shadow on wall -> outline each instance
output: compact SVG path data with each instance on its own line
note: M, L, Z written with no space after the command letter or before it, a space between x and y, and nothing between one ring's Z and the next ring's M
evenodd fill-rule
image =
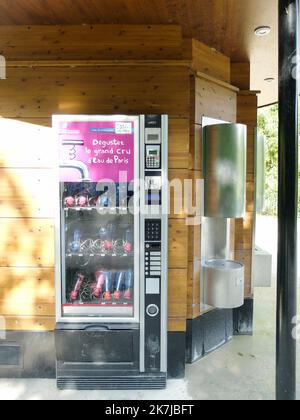
M48 198L45 202L48 187L54 182L54 178L50 176L49 157L45 166L40 151L44 149L45 129L49 140L51 130L47 128L12 120L0 119L0 131L2 140L0 144L0 175L1 179L0 196L0 314L6 318L6 329L11 330L47 330L53 324L51 320L55 312L54 271L54 246L53 209L47 205L53 200L52 187ZM48 154L46 149L43 154ZM47 165L47 169L42 168ZM40 145L36 148L39 141Z

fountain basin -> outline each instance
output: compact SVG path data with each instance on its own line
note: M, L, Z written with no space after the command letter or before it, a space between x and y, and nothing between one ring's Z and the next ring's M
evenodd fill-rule
M245 269L243 264L235 261L217 259L213 259L203 263L204 289L204 304L221 309L234 309L243 306L244 302Z

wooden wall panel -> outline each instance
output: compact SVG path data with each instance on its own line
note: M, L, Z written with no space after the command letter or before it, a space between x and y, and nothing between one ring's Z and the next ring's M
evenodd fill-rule
M0 269L0 314L7 316L55 316L55 301L54 278L54 269L18 268L11 268L5 267Z
M184 169L188 168L190 155L189 157L190 128L189 119L172 119L172 117L169 121L169 169Z
M254 195L255 187L253 181L247 182L247 186L246 213L244 219L239 219L236 221L235 232L235 246L236 250L248 250L251 254L254 246L253 241L253 228L254 228L253 224L254 204Z
M244 264L245 268L245 297L250 299L253 295L252 282L252 251L250 254L249 250L236 250L235 253L235 257L237 261L239 261Z
M200 292L201 280L201 260L196 260L192 262L189 262L188 273L188 284L187 303L188 301L187 310L187 319L194 319L200 315L200 310L201 296Z
M193 68L194 70L199 71L208 75L216 78L221 81L230 83L230 58L200 42L200 41L193 39L185 39L184 42L186 50L186 57L191 59Z
M189 175L189 171L186 169L182 170L169 170L170 194L169 205L170 203L170 219L185 219L187 214L186 209L184 205L184 187L185 187L184 183L185 179L188 179Z
M200 221L200 217L203 213L203 194L204 184L200 174L198 171L191 171L187 169L185 170L169 170L170 204L170 218L184 219L188 224L195 223Z
M20 123L24 123L36 126L37 129L41 127L42 128L52 128L52 118L53 117L50 116L46 117L17 117L7 118L3 118L3 120L12 121L12 124L16 123L14 122ZM52 140L53 142L53 138L52 136Z
M2 292L19 289L19 287L23 289L25 284L28 290L33 290L36 295L40 298L45 298L54 296L54 268L38 268L16 267L0 267L0 288Z
M196 194L196 185L197 179L194 172L187 169L182 170L169 170L170 194L170 218L186 219L188 215L189 217L196 216L200 214L199 208L201 203L197 202L195 198Z
M0 50L7 60L98 60L105 60L114 59L118 60L139 59L178 59L182 57L182 38L181 27L174 25L134 25L98 25L58 26L47 25L43 26L0 26Z
M29 294L23 295L23 299L20 295L20 300L14 298L13 293L8 299L4 301L0 300L0 313L5 317L11 316L22 317L32 316L39 317L55 317L55 298L53 298L52 302L44 302L43 300L37 301L33 303L31 302ZM24 300L24 296L28 296L29 298L28 300Z
M5 316L6 325L6 329L12 331L33 331L37 332L50 331L54 331L55 327L55 317L39 316Z
M169 270L169 297L170 295L169 304L169 317L177 319L180 318L186 320L187 302L187 284L186 280L187 276L187 269L183 270Z
M235 236L235 258L239 261L239 256L242 256L246 274L245 281L245 293L246 297L251 297L253 293L252 286L252 266L253 248L255 244L253 243L254 215L254 182L247 182L247 194L246 213L243 219L239 219L236 221L235 228L236 233Z
M50 169L0 169L0 177L1 181L0 188L0 218L53 218L55 213L56 193L57 182L55 176L55 172Z
M204 116L231 122L235 122L236 118L237 96L236 92L215 83L213 81L207 80L197 77L196 80L196 84L195 122L197 124L201 124L202 118Z
M201 225L198 225L194 226L190 226L188 227L189 237L189 251L188 253L189 257L189 263L194 261L198 261L201 260Z
M258 100L256 92L243 92L241 91L237 99L237 118L239 122L245 124L251 128L256 127L257 125L257 110Z
M194 216L198 219L194 223L201 223L200 217L204 216L204 182L201 171L190 170L189 173L189 185L188 183L189 189L189 201L187 206L187 213L190 217Z
M187 69L179 67L158 67L146 66L144 67L124 67L121 72L117 67L85 68L27 68L9 68L6 80L1 81L0 102L0 114L4 117L21 117L25 118L38 117L48 117L54 114L114 114L119 113L126 114L155 113L162 114L166 113L173 117L184 118L189 118L189 75Z
M231 63L231 83L235 86L242 90L250 90L250 79L251 63L249 62L245 62L241 63L235 62L237 63Z
M0 247L0 267L54 267L54 224L52 220L44 219L27 219L19 218L3 219L0 219L0 230L1 234Z
M168 331L173 332L186 332L186 319L178 318L169 318L168 323Z
M250 176L254 181L254 131L257 126L257 113L258 99L256 94L251 94L249 91L249 94L245 94L241 93L238 97L237 106L237 116L238 122L242 123L247 125L248 130L247 159L247 172L248 180Z
M172 269L179 268L186 269L188 265L188 229L186 225L185 220L180 220L170 219L169 222L169 268Z
M55 158L55 150L52 132L49 128L43 126L44 121L35 121L31 124L18 121L0 118L1 148L0 146L0 168L49 168L54 166ZM48 120L50 125L51 125L50 120Z
M194 170L200 171L201 175L202 173L202 126L198 124L193 124L192 122L190 130L190 152L189 165L189 169Z

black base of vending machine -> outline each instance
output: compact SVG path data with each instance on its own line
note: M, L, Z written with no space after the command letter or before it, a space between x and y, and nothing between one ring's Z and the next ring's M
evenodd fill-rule
M57 388L63 390L69 389L76 390L125 390L162 389L166 388L167 378L166 373L157 372L141 373L139 369L140 365L140 342L139 325L83 325L57 324L55 334L57 358Z

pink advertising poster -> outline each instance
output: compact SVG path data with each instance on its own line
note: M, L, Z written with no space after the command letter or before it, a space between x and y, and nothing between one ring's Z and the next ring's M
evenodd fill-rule
M134 121L81 121L77 121L75 116L74 121L59 119L56 124L56 129L58 130L60 150L60 182L77 182L84 181L97 182L104 181L123 182L127 177L127 182L131 182L134 178L134 150L135 132Z

